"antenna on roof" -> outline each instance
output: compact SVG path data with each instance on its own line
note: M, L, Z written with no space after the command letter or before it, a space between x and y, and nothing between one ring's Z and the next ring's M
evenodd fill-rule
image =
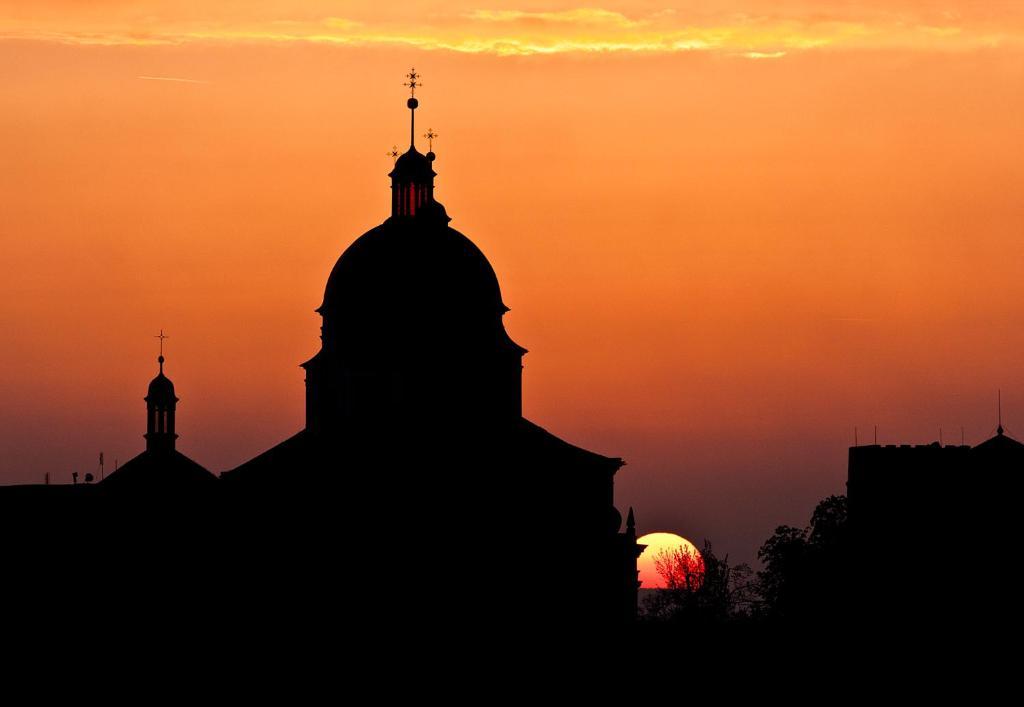
M939 431L939 443L941 447L943 443L942 429L940 426Z
M1004 431L1001 421L1001 389L997 389L997 416L998 420L997 435L1003 435Z
M101 482L104 478L104 456L103 452L99 452L99 464L98 468Z
M855 447L859 446L858 441L858 430L856 426L855 425L854 430L855 443L854 445Z

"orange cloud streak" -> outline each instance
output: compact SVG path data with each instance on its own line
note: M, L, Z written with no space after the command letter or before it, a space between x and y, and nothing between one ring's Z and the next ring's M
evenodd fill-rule
M763 3L750 2L746 12L734 3L722 3L716 14L713 2L699 12L691 8L630 11L609 8L568 6L560 9L528 10L505 7L491 9L451 6L444 12L417 12L415 7L399 15L372 13L372 5L350 7L353 17L334 17L329 4L310 2L301 5L262 3L263 12L227 7L212 11L184 11L176 4L150 3L150 12L112 8L109 13L84 12L71 7L62 15L41 13L26 18L23 12L0 20L0 37L88 45L177 45L191 43L317 43L364 46L405 46L419 49L490 54L502 56L571 53L663 53L711 51L758 59L783 57L787 52L817 49L902 49L960 51L999 46L1021 47L1023 35L1020 14L1008 11L1006 16L966 16L917 8L896 12L863 11L858 14L841 5L831 8L817 4L769 10Z

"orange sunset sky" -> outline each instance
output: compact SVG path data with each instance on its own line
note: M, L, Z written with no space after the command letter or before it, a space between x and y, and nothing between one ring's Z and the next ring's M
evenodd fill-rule
M635 506L640 532L670 530L748 561L777 524L805 524L817 499L844 491L846 455L856 425L866 441L877 423L881 442L960 442L977 443L994 432L999 387L1007 433L1024 438L1024 6L1019 2L728 0L692 2L373 2L0 1L0 483L70 480L70 471L95 471L97 452L124 462L143 449L145 386L156 371L156 332L167 330L167 372L178 388L179 449L215 472L234 467L303 425L303 362L318 349L318 307L330 268L347 244L389 215L388 148L407 146L408 120L402 76L412 64L424 75L416 131L437 130L437 193L459 230L479 244L500 277L511 336L525 347L525 415L569 441L628 461L616 479L617 506Z

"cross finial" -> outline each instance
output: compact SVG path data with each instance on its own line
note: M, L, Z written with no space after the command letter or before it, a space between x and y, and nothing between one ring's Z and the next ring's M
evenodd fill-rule
M406 75L408 81L402 84L410 88L410 97L407 101L407 105L410 110L410 149L415 150L415 110L418 106L418 99L415 98L415 92L416 88L421 87L420 76L413 67Z
M413 66L406 75L407 80L403 85L410 88L410 96L415 98L415 90L422 85L419 81L421 75L416 72Z
M431 129L433 128L428 128L428 131L424 135L425 138L428 139L428 148L432 153L432 140L438 137L438 134Z
M400 154L396 146L393 146L390 151L385 154L392 157L394 162L397 162L397 158Z
M158 335L154 335L154 338L160 339L160 353L161 359L163 356L163 341L170 337L163 333L162 327Z
M165 335L161 327L160 333L153 338L158 338L160 341L160 354L158 360L161 375L163 372L163 365L164 361L163 350L163 343L165 339L169 338L169 336Z

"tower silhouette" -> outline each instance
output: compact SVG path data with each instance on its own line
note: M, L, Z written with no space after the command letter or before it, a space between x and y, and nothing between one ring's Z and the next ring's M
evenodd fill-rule
M150 383L145 400L147 404L147 431L145 437L147 445L147 451L154 452L174 451L176 437L175 428L175 410L178 399L175 395L173 383L164 375L163 368L165 357L161 354L158 359L159 367L159 373Z
M1005 433L1000 392L994 435L974 446L966 444L876 444L855 446L848 449L847 491L854 567L873 567L870 573L857 572L857 602L862 612L888 618L923 618L962 622L1004 621L1011 615L1007 608L1017 606L1017 585L994 570L1018 554L1020 545L1019 500L1024 489L1024 444Z
M131 459L105 478L99 485L105 495L130 499L141 493L165 499L207 494L216 483L217 477L200 465L176 449L176 411L178 400L173 382L164 374L163 333L161 329L161 352L158 358L158 373L149 384L145 398L147 415L144 452Z

